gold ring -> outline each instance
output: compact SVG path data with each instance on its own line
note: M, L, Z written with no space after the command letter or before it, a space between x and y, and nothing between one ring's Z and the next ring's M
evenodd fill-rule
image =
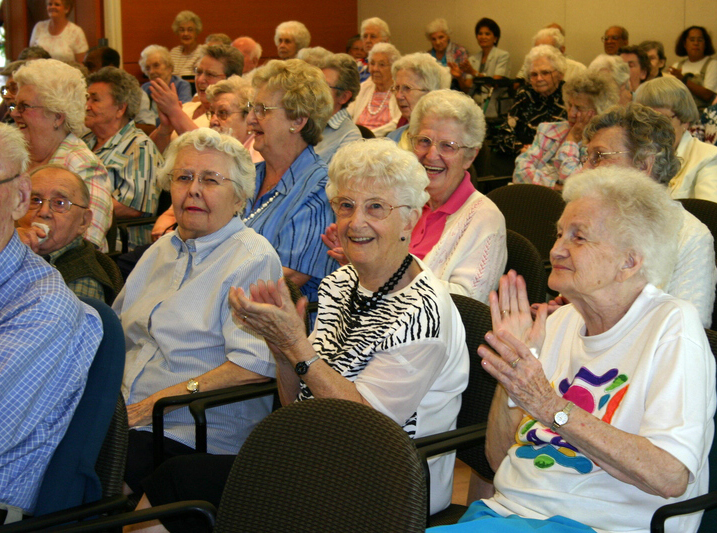
M521 359L517 358L515 360L510 363L511 368L515 369L518 364L520 360Z
M505 315L509 314L509 311L505 310L502 310L501 312L501 316L505 316Z

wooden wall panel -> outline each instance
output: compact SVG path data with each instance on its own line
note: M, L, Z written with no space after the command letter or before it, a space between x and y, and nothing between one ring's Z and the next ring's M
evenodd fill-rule
M263 56L266 60L276 56L276 48L273 41L275 27L283 21L298 20L306 24L312 36L311 46L322 46L333 51L344 51L347 39L357 33L357 0L315 0L304 2L292 0L274 0L270 2L218 2L214 0L200 0L165 2L149 2L145 0L122 0L122 31L124 68L133 74L142 76L137 62L142 49L151 44L159 44L171 48L179 44L176 36L171 30L172 21L179 11L189 9L198 14L203 21L203 30L200 36L201 43L210 33L225 33L234 38L243 35L250 36L259 42L264 51Z

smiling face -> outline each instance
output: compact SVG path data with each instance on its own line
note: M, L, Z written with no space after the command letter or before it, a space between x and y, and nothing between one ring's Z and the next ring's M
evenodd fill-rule
M414 153L426 170L430 182L425 191L429 193L431 206L434 210L445 203L460 184L477 153L476 149L461 148L452 156L441 155L436 144L441 141L451 141L463 146L463 127L453 119L446 119L427 116L422 121L417 135L430 138L434 143L428 151L422 152L414 148Z
M397 72L395 77L394 84L398 90L394 93L402 116L409 121L412 111L420 99L427 94L423 81L415 72L403 69Z
M550 95L558 88L562 78L562 74L560 74L546 57L537 57L532 64L529 73L529 77L532 88L539 94L545 97Z
M294 58L298 52L296 43L295 39L291 36L284 34L279 36L277 47L277 53L280 59L284 60Z
M445 52L450 41L450 38L447 33L442 31L438 31L430 34L430 40L433 48L437 53L441 53Z
M382 53L373 54L369 63L369 72L378 92L386 92L391 86L393 82L391 74L391 64L387 55Z
M30 228L33 222L44 224L50 228L48 238L40 244L38 253L42 255L48 254L63 248L85 232L92 220L92 213L89 209L81 207L87 205L83 200L77 177L64 169L46 168L37 172L31 177L32 183L32 189L31 198L39 198L44 200L38 210L29 209L19 222L21 227ZM65 214L51 211L48 200L52 198L61 198L74 203Z
M241 201L237 196L231 181L224 180L218 185L211 188L199 183L195 177L205 171L214 171L229 179L231 161L229 156L221 152L211 149L199 151L192 147L185 147L176 157L174 169L185 169L194 173L195 179L187 185L172 183L170 189L173 207L176 217L180 236L183 240L194 239L211 234L225 226L239 209Z
M48 0L46 5L47 7L47 12L50 19L66 19L69 12L69 9L62 0Z
M216 97L210 107L213 113L210 122L210 127L215 130L234 137L242 143L244 143L248 137L247 114L246 110L240 108L237 96L231 93L224 93ZM222 119L220 115L226 115L226 119Z
M193 49L197 44L197 34L198 36L197 28L194 22L190 21L180 23L177 32L177 34L179 37L181 45L186 49Z
M585 197L568 203L557 225L558 229L557 239L550 253L552 269L549 279L549 288L559 292L569 300L592 300L605 303L605 296L611 294L613 283L618 283L621 268L629 262L629 253L618 248L613 237L615 231L610 222L614 213L595 198Z
M478 29L478 33L476 35L476 39L478 44L483 50L485 55L486 50L490 50L496 43L497 39L494 33L487 27L483 26Z
M35 108L27 107L21 115L16 108L11 114L18 128L20 129L31 148L41 145L43 140L60 130L55 130L55 125L62 121L55 114L49 113L43 108ZM33 85L26 85L19 89L16 99L18 104L25 104L29 106L42 106L42 103Z
M288 129L294 126L294 122L287 118L286 113L284 109L267 110L264 119L258 119L255 112L251 110L247 117L247 123L250 131L255 134L254 147L265 159L271 158L271 154L280 152L289 144L292 133ZM254 98L254 104L262 104L267 107L283 107L281 100L283 95L281 91L270 92L265 85L256 91Z
M195 80L198 98L207 109L209 105L206 93L206 89L219 81L226 79L225 68L224 64L219 60L205 54L200 60L196 68L197 72Z
M603 37L604 52L609 55L615 55L621 47L629 45L628 44L627 40L623 39L622 30L618 27L610 27L605 33Z
M701 29L694 28L689 31L684 44L690 61L698 61L704 58L705 54L705 39Z
M149 54L147 58L146 63L147 74L150 80L161 79L169 85L170 81L171 81L172 71L159 53Z
M111 94L111 86L107 83L100 82L91 84L88 90L89 97L86 106L85 126L94 132L100 130L106 130L119 131L127 107L126 105L118 106L115 102Z

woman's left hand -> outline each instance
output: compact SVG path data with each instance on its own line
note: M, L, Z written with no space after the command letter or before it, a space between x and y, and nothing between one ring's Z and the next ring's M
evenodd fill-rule
M489 298L493 328L494 332L507 331L530 348L540 350L544 340L548 306L544 303L539 305L535 311L535 321L532 315L524 278L518 275L513 269L506 274L500 277L499 292L491 291Z
M300 299L294 307L292 300L285 281L282 277L276 284L272 281L265 282L261 280L251 285L249 298L244 292L242 288L230 288L229 301L235 321L248 327L264 337L268 343L273 344L275 348L283 352L288 348L295 345L301 340L306 338L305 325L302 317L305 312L307 301L305 297Z
M680 81L683 81L684 76L682 72L682 69L671 67L668 70L670 75L674 76L676 78Z
M130 428L152 424L152 412L156 399L152 396L150 396L134 404L127 405L128 424Z
M157 104L158 111L170 116L172 112L178 109L181 111L181 104L174 84L168 85L161 79L160 78L150 81L150 91L152 98Z
M336 260L341 266L348 265L349 261L344 252L338 237L338 232L336 223L332 223L326 228L325 233L321 235L322 242L330 249L327 252L329 256Z

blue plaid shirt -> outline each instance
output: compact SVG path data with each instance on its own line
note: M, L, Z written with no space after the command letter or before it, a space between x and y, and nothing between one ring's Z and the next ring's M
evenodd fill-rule
M0 419L3 423L0 433L0 501L21 508L30 514L34 509L39 487L48 463L67 428L84 390L88 371L103 334L102 324L96 312L78 301L65 284L59 272L21 243L16 232L0 254L0 381Z
M326 165L311 147L307 147L292 164L275 187L260 198L248 201L244 214L245 224L266 238L276 250L283 266L312 277L300 290L312 301L317 301L319 281L338 267L338 263L327 255L326 248L320 237L328 225L334 222L334 215L327 198L325 188L328 177ZM265 161L256 164L256 192L260 190L265 174Z

